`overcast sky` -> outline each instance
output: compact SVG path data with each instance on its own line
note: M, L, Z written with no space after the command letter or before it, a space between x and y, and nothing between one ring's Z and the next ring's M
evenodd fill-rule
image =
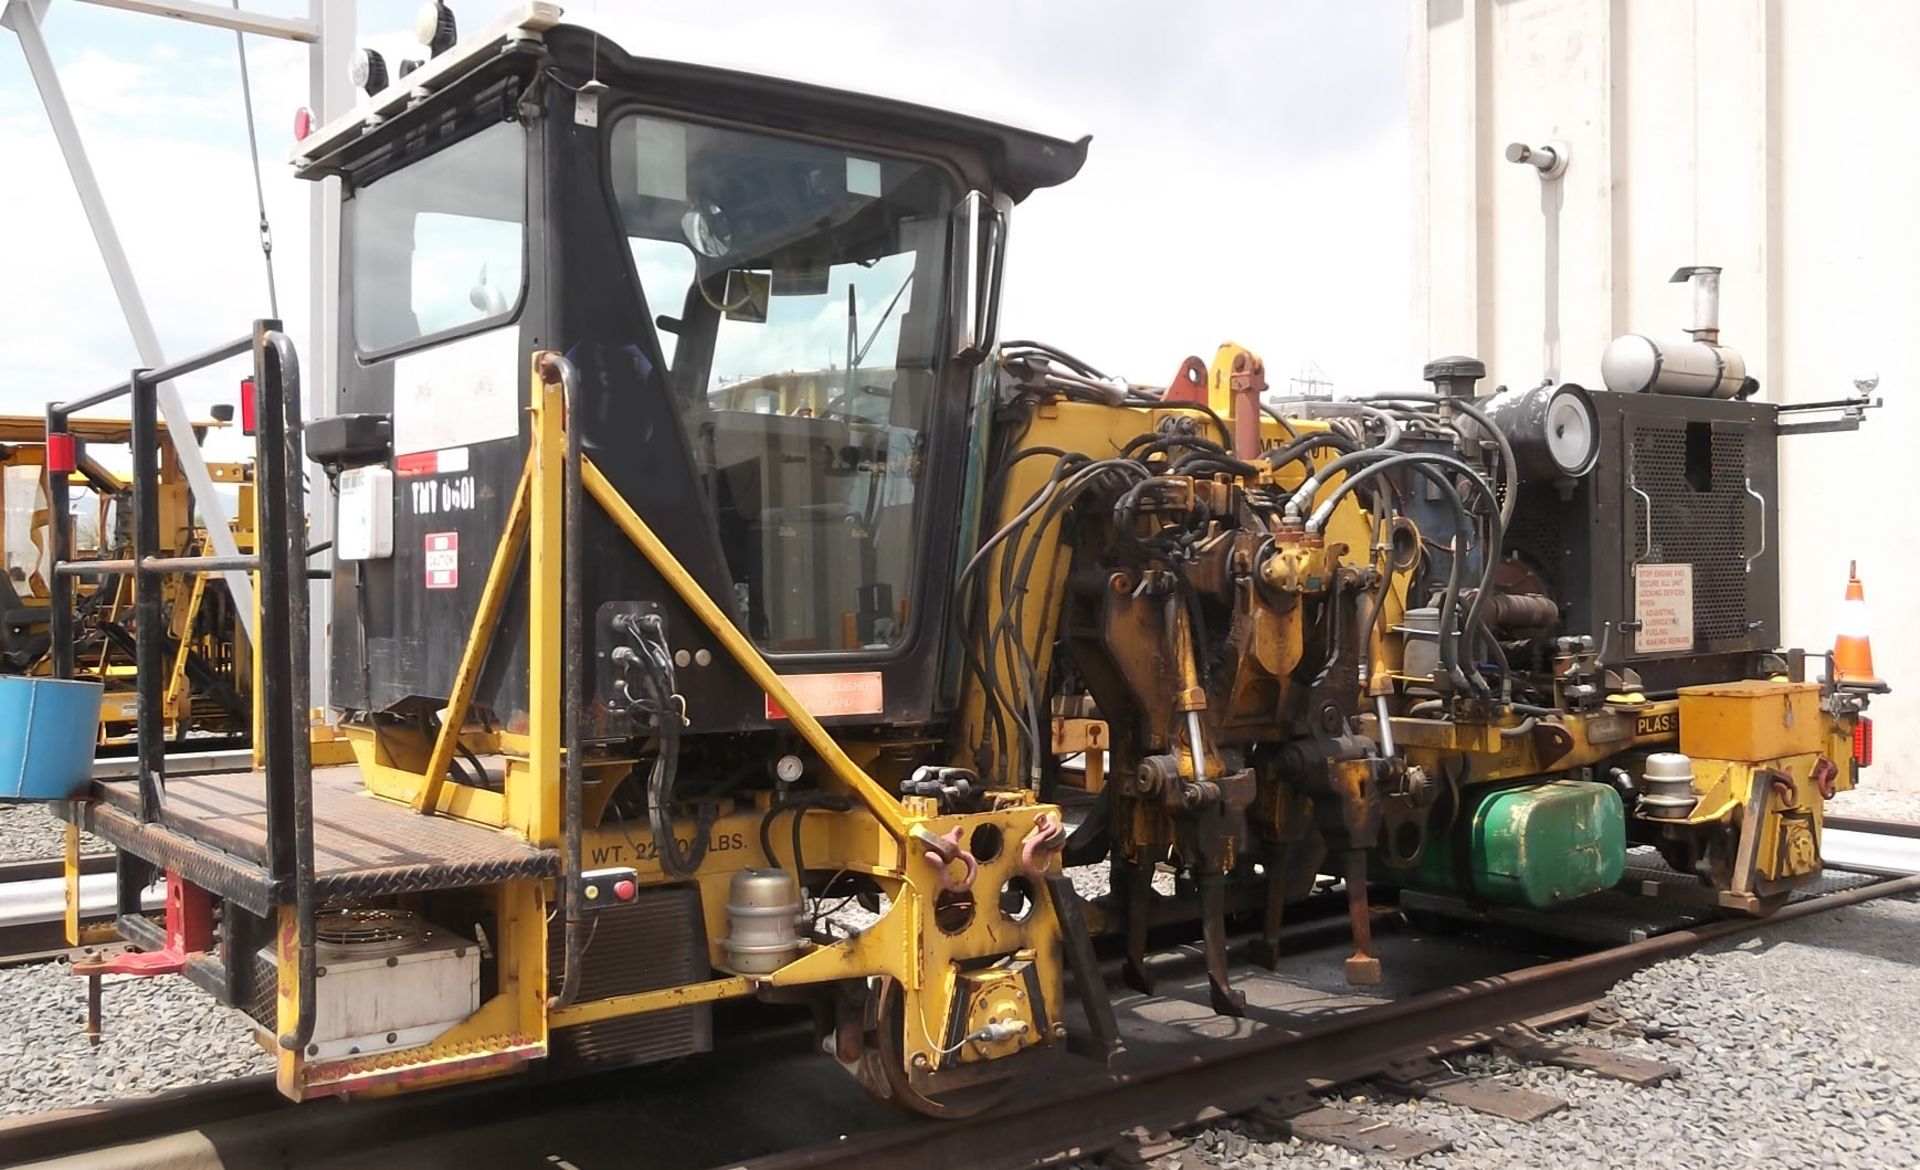
M1072 184L1035 194L1014 216L1002 336L1040 337L1136 381L1163 382L1189 352L1205 357L1229 337L1263 352L1276 387L1313 360L1345 391L1405 385L1419 377L1409 338L1405 4L1398 0L1192 0L1176 5L1115 0L992 0L959 7L925 0L743 0L721 7L587 0L568 9L634 52L839 79L843 85L1094 135L1088 165ZM235 335L268 311L233 34L62 0L52 0L44 30L168 357L182 356ZM48 397L91 391L124 376L136 355L15 39L0 30L0 232L0 411L39 413ZM308 189L285 166L293 111L307 99L304 48L248 39L282 315L305 345ZM361 41L403 45L416 5L409 0L360 0ZM231 400L238 366L185 386L191 403ZM468 30L504 10L488 0L454 0ZM246 0L254 10L303 15L305 0Z

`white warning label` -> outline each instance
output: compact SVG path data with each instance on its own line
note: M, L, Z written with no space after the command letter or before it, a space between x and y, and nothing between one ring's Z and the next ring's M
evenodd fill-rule
M1640 654L1691 651L1694 645L1692 564L1641 564L1634 567L1634 616L1640 627L1634 635L1634 651Z
M424 582L426 589L454 589L458 587L459 568L458 559L458 532L453 532L425 533Z

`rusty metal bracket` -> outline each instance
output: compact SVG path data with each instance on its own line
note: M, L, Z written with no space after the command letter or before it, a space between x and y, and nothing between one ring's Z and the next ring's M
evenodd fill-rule
M1327 1106L1315 1100L1295 1095L1277 1098L1261 1106L1253 1115L1262 1122L1298 1139L1320 1142L1394 1161L1404 1161L1452 1149L1451 1140L1404 1128L1366 1116Z
M1509 1028L1496 1032L1496 1047L1513 1058L1543 1064L1550 1064L1644 1087L1655 1085L1678 1076L1681 1070L1675 1065L1614 1052L1610 1050L1543 1039L1529 1028Z
M1478 1078L1452 1071L1437 1061L1421 1058L1396 1062L1374 1080L1392 1091L1406 1096L1437 1101L1523 1123L1530 1123L1570 1107L1564 1099L1519 1088L1486 1078Z

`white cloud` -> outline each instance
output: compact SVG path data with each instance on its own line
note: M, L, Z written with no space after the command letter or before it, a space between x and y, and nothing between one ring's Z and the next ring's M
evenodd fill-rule
M1317 360L1345 389L1416 379L1418 362L1406 343L1407 192L1401 75L1404 9L1395 4L1195 4L1183 20L1168 23L1157 5L1014 5L962 21L943 5L846 0L830 20L815 7L750 3L726 23L603 1L572 7L638 52L768 67L796 61L851 88L909 93L931 102L1089 130L1096 136L1084 175L1061 189L1036 193L1014 215L1004 330L1050 340L1141 381L1167 378L1181 358L1231 338L1262 350L1277 386L1305 360ZM169 356L180 356L239 332L267 310L232 37L210 30L136 49L63 44L48 28L96 169ZM37 412L49 397L91 389L122 377L134 356L92 240L23 70L3 59L13 47L0 37L0 153L11 173L39 180L0 184L0 220L13 226L0 290L0 410ZM298 45L248 41L283 315L303 347L306 341L306 245L309 187L291 177L284 163L292 111L306 100L306 54ZM362 26L395 68L409 44L387 28L412 7L385 5ZM197 404L230 398L237 367L186 387ZM150 27L153 18L114 14L131 29ZM490 13L459 5L469 28Z

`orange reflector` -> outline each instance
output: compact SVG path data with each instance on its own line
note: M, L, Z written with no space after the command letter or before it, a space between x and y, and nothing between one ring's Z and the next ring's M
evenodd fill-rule
M1855 764L1861 767L1871 766L1873 758L1873 727L1871 718L1863 716L1858 718L1853 730L1852 739L1852 757Z

